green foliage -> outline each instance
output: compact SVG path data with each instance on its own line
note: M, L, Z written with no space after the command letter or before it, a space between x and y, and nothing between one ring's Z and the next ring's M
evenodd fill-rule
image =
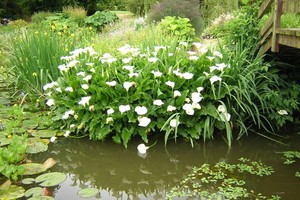
M289 165L296 162L296 159L300 159L300 152L298 151L285 151L284 153L283 151L284 163L284 164Z
M18 176L23 174L24 170L22 167L17 165L19 163L23 160L24 160L26 154L25 154L27 146L27 135L25 135L19 136L15 134L12 136L12 140L10 144L6 147L0 147L0 173L6 177L8 178L12 178L13 180L17 180Z
M299 159L300 159L300 151L284 151L283 154L284 164L289 165L293 164L294 163ZM300 178L300 171L296 171L298 172L295 172L295 177L296 177Z
M154 0L127 0L126 5L127 10L131 11L133 13L138 16L144 16L149 11L150 7L156 3L156 1Z
M40 23L45 20L46 20L46 18L51 16L54 14L48 11L39 11L41 12L34 13L31 17L31 22L34 23Z
M257 56L256 55L256 50L259 40L259 30L258 21L256 17L256 14L258 10L258 4L254 4L252 5L243 7L240 11L236 13L234 19L230 20L229 22L225 24L225 28L224 34L227 46L228 45L232 45L233 50L237 48L236 44L240 45L239 46L238 48L244 50L242 49L247 49L251 50L248 53L249 58Z
M227 88L222 88L221 77L226 66L220 57L210 60L206 57L213 54L209 51L201 55L197 56L191 52L187 53L185 42L180 42L178 47L176 42L171 46L153 46L141 48L134 48L127 45L119 49L119 52L114 55L106 53L100 56L95 53L92 48L78 49L65 58L65 64L60 66L62 77L55 82L49 83L44 87L47 93L51 91L52 95L48 98L47 105L51 106L53 120L64 129L68 129L74 134L82 135L89 132L90 138L101 140L112 137L118 143L122 142L126 147L129 140L138 134L146 143L151 132L160 129L166 132L166 140L173 137L184 137L191 141L202 137L206 139L213 138L214 129L225 130L229 146L232 141L229 110L221 101L227 93ZM179 113L176 118L179 123L178 127L175 127L171 116L175 113ZM223 68L209 72L209 66L216 64ZM200 95L203 89L206 96ZM204 72L209 73L204 76ZM77 93L74 92L77 87ZM165 122L169 120L170 124Z
M97 11L96 13L91 16L87 17L85 21L86 24L92 26L98 30L102 30L104 26L112 23L118 20L118 18L116 14L112 12L102 11L104 12Z
M288 14L284 14L281 18L281 25L279 25L283 28L300 28L300 14L298 13L286 13Z
M261 162L252 161L248 159L244 158L240 158L238 164L229 164L225 162L220 162L211 167L209 164L204 164L200 167L194 167L188 175L182 180L173 188L167 193L167 198L172 199L175 197L194 197L210 199L238 199L242 198L253 199L279 199L279 197L277 196L266 197L259 193L257 194L252 190L249 191L247 183L245 179L247 174L258 176L268 176L275 172L272 167L266 165Z
M195 34L195 30L192 26L189 19L187 18L176 17L166 16L159 24L159 26L164 33L172 35L176 37L181 41L192 41L193 37Z
M211 21L208 26L203 32L202 35L205 37L222 37L227 30L225 29L227 28L226 24L230 22L229 21L233 20L234 16L232 13L223 13L216 18Z
M25 93L29 93L33 95L42 95L42 86L51 80L58 78L59 72L57 67L60 62L60 57L62 56L71 49L85 45L90 42L95 34L91 29L77 28L76 23L69 23L66 19L65 21L61 20L61 16L48 17L43 23L44 31L27 30L23 30L21 34L17 34L12 38L11 49L12 58L10 60L10 65L7 66L17 78L16 83L19 89L23 90Z
M200 33L202 31L203 27L202 19L200 14L199 7L199 1L197 0L164 0L159 3L154 4L149 11L148 16L148 21L153 22L151 21L159 22L167 16L175 17L188 18L196 31L196 33Z
M11 21L10 24L11 27L19 29L26 26L28 24L25 20L19 19L17 20Z
M200 6L201 15L204 21L205 25L209 25L213 20L217 18L221 15L225 13L232 12L238 9L238 0L214 0L215 1L209 0L202 0Z
M267 93L265 93L263 97L268 101L271 108L277 112L269 115L270 119L274 120L278 127L282 127L284 125L288 122L292 122L295 120L294 119L293 115L295 111L299 111L299 101L298 101L300 94L300 85L290 81L290 82L281 82L279 90L271 90Z
M83 26L84 24L84 23L86 16L87 13L85 9L81 7L71 6L66 6L68 7L63 7L63 11L62 12L67 15L70 20L71 21L72 21L76 22L79 26Z

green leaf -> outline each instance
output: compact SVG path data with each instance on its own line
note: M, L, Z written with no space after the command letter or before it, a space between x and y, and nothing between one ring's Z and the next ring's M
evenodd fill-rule
M134 128L132 126L130 129L126 128L123 129L121 135L122 141L123 139L123 144L125 147L126 148L127 148L127 144L131 137L131 136L133 133Z
M42 164L36 163L28 163L20 165L21 166L24 168L24 175L32 175L41 173L46 171L47 169L47 167Z
M24 196L25 189L19 186L14 185L10 185L10 186L3 188L0 189L1 193L0 191L0 199L16 199L20 198Z
M4 146L10 144L12 140L13 139L11 139L4 137L0 137L0 146Z
M54 198L49 196L35 196L28 199L29 200L54 200Z
M22 123L22 127L26 129L35 129L38 125L38 121L34 119L29 119L31 120L24 120Z
M81 189L80 192L79 190L77 194L82 198L89 198L94 196L97 195L98 191L98 189L94 188L83 188L85 189Z
M25 185L30 184L31 184L35 182L35 179L33 178L26 178L21 181L22 183L23 184L27 184Z
M38 138L30 138L28 139L28 143L27 147L26 152L32 154L36 153L43 152L47 151L48 147L48 145L44 143L42 139Z
M31 188L25 192L24 196L28 198L29 197L34 196L32 197L37 196L38 196L42 195L43 191L43 188L39 187L33 187L35 188Z
M56 130L39 130L35 132L30 133L33 135L31 136L45 138L50 138L54 136L56 136Z
M49 173L43 174L39 176L35 179L37 183L40 183L40 186L46 187L50 187L58 185L65 181L67 177L65 174L58 172L53 172Z

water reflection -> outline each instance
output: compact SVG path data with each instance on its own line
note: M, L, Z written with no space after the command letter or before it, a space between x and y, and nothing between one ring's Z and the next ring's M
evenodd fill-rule
M229 150L224 141L220 140L216 140L205 143L199 142L192 149L189 143L183 142L179 142L176 144L169 143L166 148L164 144L159 142L154 146L148 150L145 157L140 157L136 148L140 141L132 141L127 150L122 146L108 141L102 142L98 141L94 142L87 139L60 139L56 143L51 145L49 152L32 156L33 161L40 160L45 160L48 156L53 158L58 162L53 170L64 172L68 174L68 179L54 191L55 199L81 199L76 193L82 188L91 187L100 189L99 195L94 199L165 199L166 192L170 189L194 166L199 166L205 163L210 163L214 164L219 161L226 161L232 163L236 162L241 157L245 157L255 160L261 160L267 164L274 166L282 162L279 155L275 152L283 151L284 147L273 142L259 138L248 138L246 145L241 141L235 143ZM254 184L260 185L254 181L253 179Z

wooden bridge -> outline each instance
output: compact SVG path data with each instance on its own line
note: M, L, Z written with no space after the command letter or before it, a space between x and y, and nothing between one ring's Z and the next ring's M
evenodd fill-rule
M300 13L300 0L264 0L262 4L258 13L258 18L260 19L267 13L271 13L269 18L260 30L260 36L261 40L260 43L261 47L260 53L263 54L269 50L270 48L272 52L280 52L280 46L282 45L293 48L300 49L300 28L281 28L281 16L286 13Z

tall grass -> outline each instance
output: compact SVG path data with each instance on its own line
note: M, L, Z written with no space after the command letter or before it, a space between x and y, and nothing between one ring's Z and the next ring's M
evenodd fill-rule
M91 44L91 42L93 35L88 29L79 29L76 34L48 31L41 31L27 30L23 29L20 34L12 38L11 45L11 50L12 58L10 63L16 79L18 88L22 90L26 93L42 95L43 93L43 86L48 82L56 79L60 76L58 68L61 62L60 58L71 50Z

